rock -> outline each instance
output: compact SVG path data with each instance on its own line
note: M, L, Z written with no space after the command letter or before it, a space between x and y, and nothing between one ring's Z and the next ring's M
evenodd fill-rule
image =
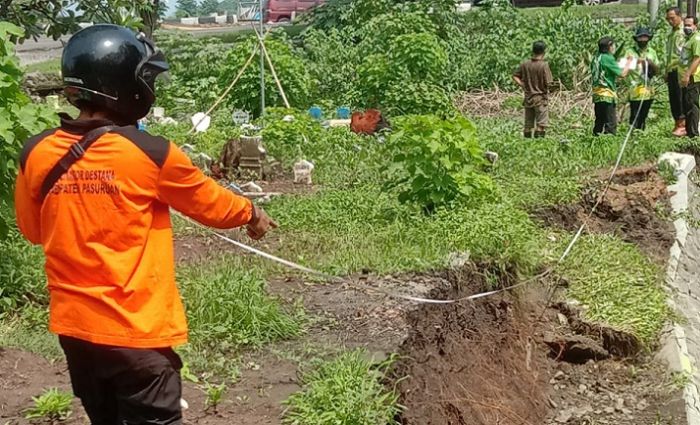
M561 314L562 313L557 313L557 317L559 321L560 325L564 326L568 326L569 323L568 320L565 315Z
M562 371L557 371L554 376L555 379L557 379L565 376L565 373Z
M470 251L464 251L462 252L453 252L448 255L447 263L450 268L454 269L458 269L465 266L469 262L470 258Z
M211 171L211 167L213 163L213 159L208 155L202 152L192 155L192 162L196 165L203 171L208 175Z
M558 415L556 416L555 421L558 423L566 424L573 416L572 410L570 409L565 409L567 410L560 411Z
M247 183L240 186L240 187L244 192L261 193L263 192L263 189L253 181L251 181Z
M186 153L189 154L191 154L195 152L196 150L197 149L193 146L189 144L185 144L181 146L181 150Z
M615 409L619 411L622 411L624 406L624 399L622 398L617 398L615 404Z
M636 404L636 409L642 411L646 409L649 405L648 404L645 400L642 400Z
M486 151L484 154L484 156L491 164L495 164L498 160L499 158L499 154L495 152L490 151Z
M582 384L580 384L578 388L578 393L581 394L585 393L587 389L586 385Z
M611 407L606 407L604 410L606 414L613 414L615 412L615 408Z
M59 93L63 91L63 84L61 76L59 73L51 73L33 72L25 75L23 86L32 94L43 96L54 93Z
M606 350L595 341L590 338L578 335L556 335L550 332L546 332L543 339L544 343L550 347L551 355L557 359L576 364L583 364L591 360L595 361L610 358L610 353Z
M577 408L573 410L573 415L577 418L582 418L592 412L593 412L593 410L592 406L588 405L584 406L582 406Z

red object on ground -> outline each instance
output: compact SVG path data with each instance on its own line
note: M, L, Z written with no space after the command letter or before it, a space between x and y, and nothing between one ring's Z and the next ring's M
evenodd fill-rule
M352 131L357 134L362 134L371 135L380 129L388 127L387 123L379 110L374 109L370 109L364 112L355 111L351 117L351 122L350 126Z

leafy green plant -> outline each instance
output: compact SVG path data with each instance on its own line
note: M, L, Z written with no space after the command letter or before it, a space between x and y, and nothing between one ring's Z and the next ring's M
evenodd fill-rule
M273 36L269 36L265 42L266 48L288 100L291 106L302 109L308 107L312 90L312 81L304 61L296 53L287 39L283 32L277 31ZM257 116L261 115L260 72L258 67L250 66L243 74L226 99L226 103L232 107L248 111ZM219 87L221 92L229 84L246 62L258 41L253 38L237 44L228 54L225 58L225 64L219 77ZM265 75L265 100L267 106L284 106L282 98L272 74L268 71ZM259 63L259 51L252 63Z
M303 156L305 151L308 152L314 142L318 142L321 137L322 128L318 122L305 113L299 111L280 108L269 108L266 113L264 121L265 125L262 131L263 140L271 155L289 165ZM291 117L291 119L284 119L284 117Z
M399 412L398 396L394 391L386 389L382 384L385 371L393 361L392 359L378 365L373 364L361 350L344 353L332 361L320 362L313 369L302 376L303 390L292 395L284 402L288 407L284 415L283 423L295 425L315 424L320 425L345 424L395 424L394 416Z
M21 37L24 33L22 29L8 22L0 22L0 98L4 100L0 104L0 208L5 208L9 205L17 169L16 161L23 142L32 135L39 133L52 125L56 124L57 118L54 113L47 108L31 101L27 95L21 90L22 71L19 65L19 61L14 52L14 45L10 38ZM0 240L7 236L8 229L7 222L0 215Z
M387 151L392 163L388 169L387 187L399 190L399 201L416 203L429 213L439 207L446 206L458 201L474 204L490 199L494 196L495 186L485 171L487 164L476 137L476 129L472 123L465 118L460 117L449 120L443 120L435 116L406 116L397 121L398 130L390 136L386 144Z
M43 253L40 247L30 246L19 233L15 226L11 226L6 239L0 239L0 252L2 252L3 260L0 265L0 318L26 304L35 303L42 305L48 304L48 295L45 283L46 279L43 269ZM12 215L7 213L7 217L11 220ZM0 216L4 215L0 208Z
M71 405L73 397L71 393L61 391L55 387L47 390L38 397L33 397L34 406L28 410L25 416L26 419L31 419L42 418L52 421L68 419L72 413Z
M205 385L206 398L205 403L207 409L212 409L216 411L224 396L227 389L226 384L222 382L218 385L214 385L207 382Z
M274 340L288 338L301 334L301 313L296 310L292 316L285 312L274 298L269 297L264 291L264 281L256 274L244 272L222 261L211 264L205 269L194 266L179 269L179 279L181 283L189 320L192 345L203 347L214 347L218 350L229 350L244 346L258 346Z

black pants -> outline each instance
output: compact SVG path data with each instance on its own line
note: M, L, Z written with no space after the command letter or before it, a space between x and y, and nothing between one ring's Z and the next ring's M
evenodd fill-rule
M60 335L59 339L67 360L74 394L80 399L90 419L92 425L128 425L137 424L178 425L182 423L180 370L182 366L179 356L170 348L158 349L134 349L100 345Z
M593 132L596 136L602 133L611 134L616 134L617 127L616 104L607 102L594 102L595 122Z
M673 118L676 120L680 120L685 118L683 106L682 94L682 90L679 81L678 71L673 71L668 73L667 79L668 78L667 82L669 97L669 101Z
M630 125L637 129L644 130L646 121L651 107L654 100L645 100L643 101L630 101L630 120L629 118Z
M692 138L698 136L698 124L700 120L700 82L694 82L691 77L690 84L686 87L682 88L683 106L683 110L686 122L686 130L687 136Z

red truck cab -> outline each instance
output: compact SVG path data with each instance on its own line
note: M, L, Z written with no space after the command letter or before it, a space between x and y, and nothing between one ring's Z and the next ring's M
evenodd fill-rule
M291 21L293 15L297 15L306 11L318 5L325 3L325 0L267 0L265 10L265 22L286 22Z

